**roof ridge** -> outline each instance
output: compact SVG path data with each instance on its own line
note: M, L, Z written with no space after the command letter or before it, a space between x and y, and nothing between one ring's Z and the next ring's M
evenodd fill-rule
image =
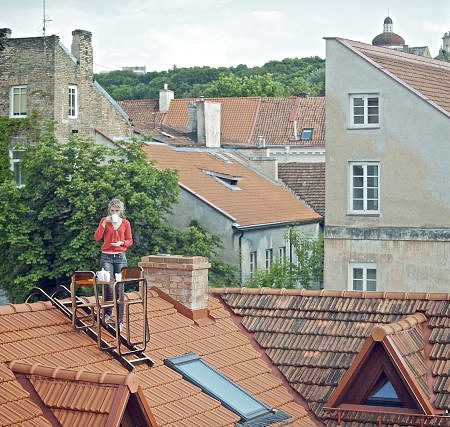
M60 366L56 367L51 367L35 363L33 364L16 360L14 360L9 363L9 369L15 373L40 376L67 381L79 381L102 384L115 385L126 385L131 393L136 393L139 386L139 378L133 373L121 374L108 371L102 372L96 372L88 371L83 368L77 370L64 368Z
M408 315L399 321L388 324L380 325L376 325L373 329L371 335L374 341L382 341L385 336L408 330L418 325L427 321L426 316L422 313L419 312L412 315Z
M52 306L51 302L47 301L38 301L34 303L27 303L15 304L11 303L1 306L0 307L0 316L3 315L13 314L27 312L40 311L48 309Z
M450 300L450 293L415 292L366 291L332 290L324 289L320 290L300 289L272 288L263 287L261 288L249 288L245 287L233 288L216 288L210 287L209 292L213 294L242 294L265 295L281 295L304 296L337 297L345 298L380 299L413 300L425 300L429 301Z

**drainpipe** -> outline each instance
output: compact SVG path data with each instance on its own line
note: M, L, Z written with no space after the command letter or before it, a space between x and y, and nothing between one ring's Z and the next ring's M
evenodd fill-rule
M233 224L233 229L239 231L240 233L238 240L239 244L239 274L240 282L239 280L240 286L241 288L243 284L242 259L242 238L244 234L244 231L240 230L235 226Z

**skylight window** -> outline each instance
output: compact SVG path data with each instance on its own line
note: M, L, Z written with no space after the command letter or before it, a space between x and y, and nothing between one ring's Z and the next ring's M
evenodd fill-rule
M312 139L313 128L305 128L303 130L302 128L301 139L301 140L306 141L308 141Z
M170 359L164 359L164 364L181 374L186 380L201 388L203 392L209 395L220 402L226 407L241 417L241 420L235 425L238 427L244 427L265 426L290 418L287 414L281 410L273 409L261 402L252 395L234 383L211 366L204 361L200 356L194 353L190 353Z
M217 181L228 188L232 190L241 190L241 189L238 185L238 181L242 179L242 177L234 176L222 173L215 172L207 170L203 170L203 171L206 175L210 176Z

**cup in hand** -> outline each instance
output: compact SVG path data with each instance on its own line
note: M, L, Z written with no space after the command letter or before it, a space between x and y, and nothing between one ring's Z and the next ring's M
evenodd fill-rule
M111 216L111 220L113 223L117 223L119 220L119 215L117 214L112 214Z
M115 278L116 282L118 282L122 280L122 274L120 273L115 273Z

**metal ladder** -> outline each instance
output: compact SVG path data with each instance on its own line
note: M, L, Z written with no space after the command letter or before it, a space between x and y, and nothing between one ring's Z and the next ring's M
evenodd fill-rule
M98 322L96 327L85 323L85 321L78 318L75 319L76 326L83 329L97 344L99 348L109 354L121 363L124 367L130 371L134 369L136 365L145 363L149 366L154 366L154 361L144 352L149 338L149 333L147 319L147 313L145 310L143 319L144 327L143 347L139 347L134 343L130 342L129 322L127 322L127 338L109 324ZM50 295L42 289L38 287L33 288L29 293L25 302L28 302L31 297L43 296L46 298L68 318L72 320L72 312L71 310L72 304L71 300L62 301L56 297L65 292L71 295L70 289L63 285L59 285L51 295ZM116 345L111 345L101 337L101 328L104 327L116 340ZM82 299L76 296L76 302L81 305L85 303ZM121 344L129 350L125 352L121 352ZM133 279L134 283L140 279ZM146 310L146 298L144 306ZM100 308L94 307L98 310Z

